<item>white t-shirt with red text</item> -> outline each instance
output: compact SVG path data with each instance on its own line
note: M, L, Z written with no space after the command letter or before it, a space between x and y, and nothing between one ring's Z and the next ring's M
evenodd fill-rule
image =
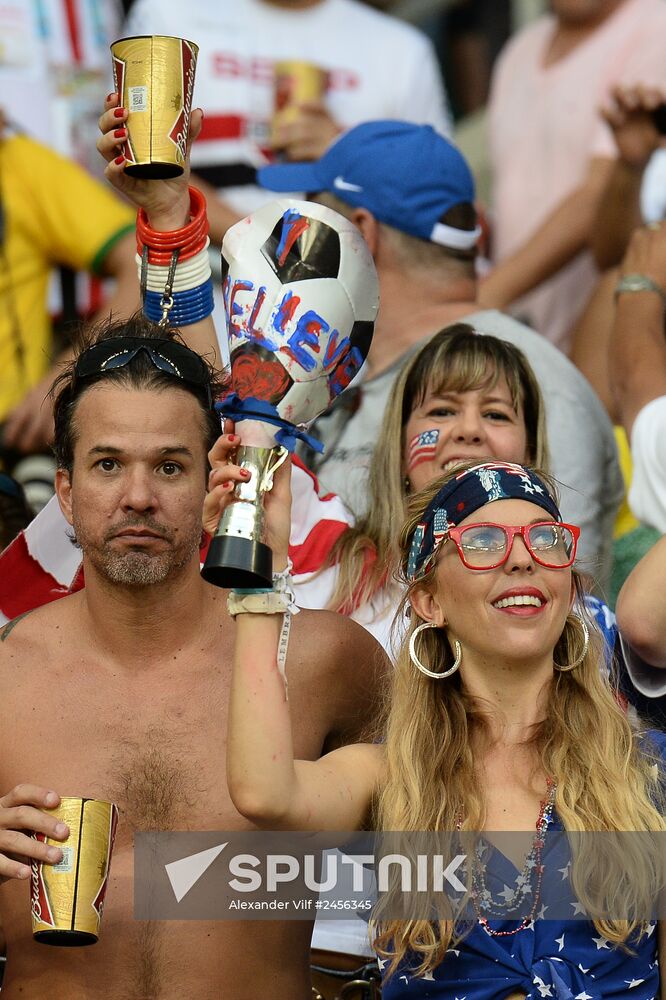
M126 24L126 34L169 34L187 38L199 45L194 100L206 113L202 133L192 151L193 168L237 164L259 167L271 161L269 130L274 108L274 63L283 60L303 60L327 70L329 82L325 102L332 117L345 129L368 120L390 118L429 124L448 136L450 124L445 94L434 50L429 40L415 28L354 0L323 0L306 9L292 9L260 0L230 0L220 3L203 0L136 0ZM275 196L252 185L228 187L224 185L224 198L244 215Z

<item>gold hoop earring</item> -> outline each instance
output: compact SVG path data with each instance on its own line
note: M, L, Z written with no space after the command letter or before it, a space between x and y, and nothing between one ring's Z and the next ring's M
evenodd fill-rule
M589 645L589 630L587 625L583 618L577 614L573 614L568 617L575 618L580 625L583 635L583 649L581 653L572 663L565 665L560 665L553 661L555 669L561 672L568 672L578 666L583 660L587 654Z
M416 653L416 637L425 629L438 628L437 624L430 622L424 622L417 627L411 634L409 642L409 653L411 661L417 668L421 672L425 675L436 680L440 680L450 676L459 669L462 658L462 650L459 641L455 639L454 646L455 658L452 667L445 671L432 671L423 664Z
M410 491L411 487L411 484L408 476L405 476L403 482L403 489L405 494L408 495Z

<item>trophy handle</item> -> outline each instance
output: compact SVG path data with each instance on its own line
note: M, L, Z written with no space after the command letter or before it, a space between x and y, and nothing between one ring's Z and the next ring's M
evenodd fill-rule
M238 484L234 492L236 499L223 513L215 535L210 545L202 571L203 578L209 583L224 588L251 589L272 587L272 551L262 540L264 524L263 494L272 488L274 474L289 455L287 448L266 448L251 446L241 446L238 451L237 463L250 471L252 477L246 482Z
M260 492L267 492L271 490L273 486L273 480L275 472L281 467L288 457L289 453L286 448L282 447L278 449L271 449L271 453L275 453L275 462L267 467L265 471L259 487Z

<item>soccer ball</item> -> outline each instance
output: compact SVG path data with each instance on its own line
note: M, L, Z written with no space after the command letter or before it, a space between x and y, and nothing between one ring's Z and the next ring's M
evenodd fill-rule
M275 415L290 424L305 425L320 415L357 374L369 351L378 305L378 282L373 259L361 234L352 223L334 211L314 203L282 198L267 204L228 230L222 246L223 294L229 341L232 389L242 399L259 399L275 408Z

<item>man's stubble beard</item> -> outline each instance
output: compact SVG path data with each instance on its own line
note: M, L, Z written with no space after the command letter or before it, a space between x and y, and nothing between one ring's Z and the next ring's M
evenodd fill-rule
M175 545L173 533L166 530L164 526L144 521L134 522L131 526L138 527L144 525L160 532L171 547L164 551L154 554L145 550L131 549L122 553L113 550L110 540L93 541L77 517L73 515L73 526L77 542L93 568L107 581L118 586L143 587L159 584L176 575L190 560L199 547L201 528L194 523Z
M189 556L181 554L181 558L176 558L176 553L172 551L153 556L145 552L131 551L123 555L111 553L98 565L91 559L96 568L109 582L123 586L145 587L163 582L183 567L189 560Z

